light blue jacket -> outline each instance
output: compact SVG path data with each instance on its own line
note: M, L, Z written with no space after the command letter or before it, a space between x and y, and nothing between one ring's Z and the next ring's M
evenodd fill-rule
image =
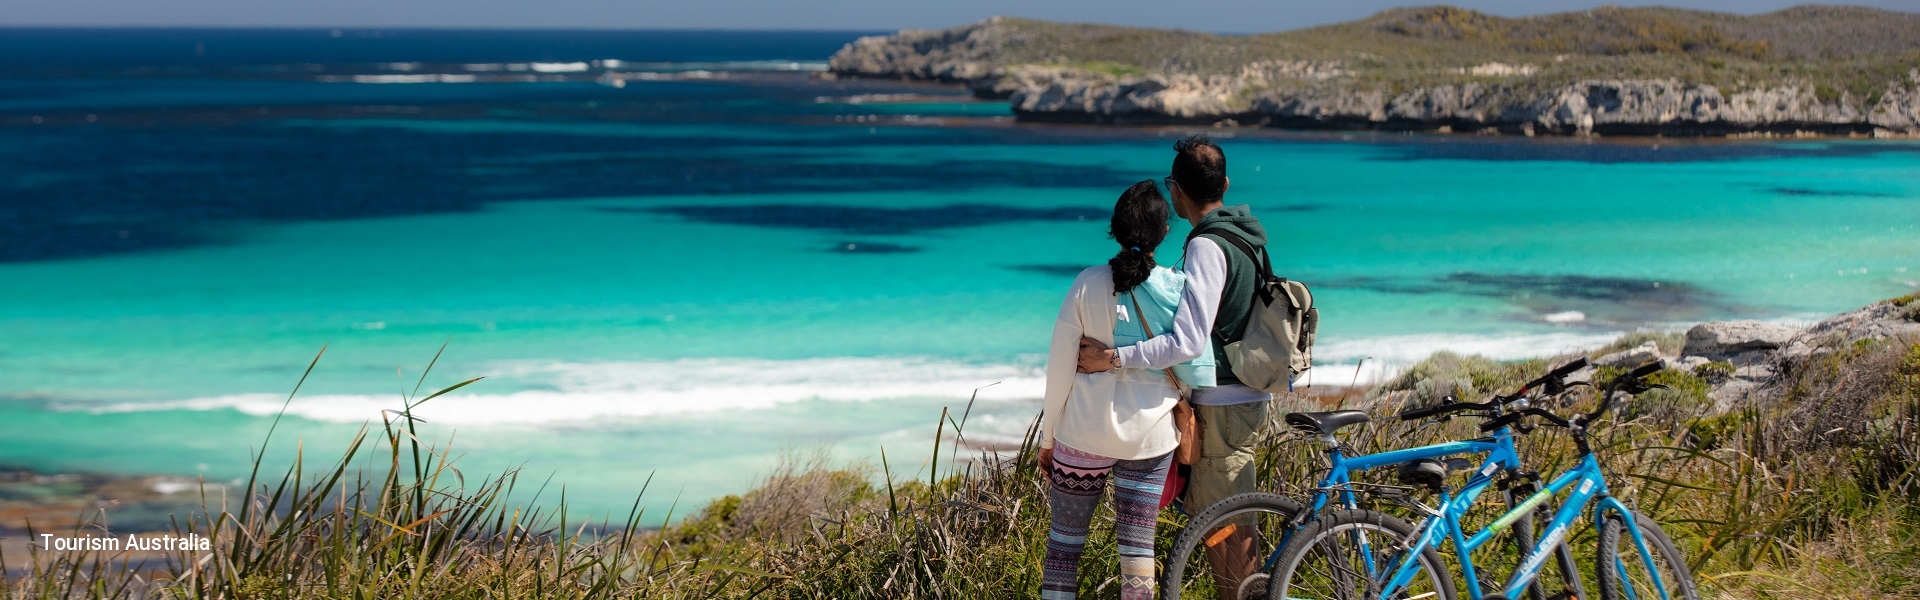
M1116 300L1116 317L1113 335L1115 348L1135 345L1151 338L1147 330L1156 335L1164 335L1171 332L1175 314L1185 288L1185 275L1172 269L1156 266L1147 280L1128 293L1119 294ZM1175 377L1191 388L1211 388L1216 386L1215 361L1210 346L1198 358L1172 366ZM1146 322L1145 328L1134 315L1143 315ZM1134 299L1140 301L1140 306L1135 306Z

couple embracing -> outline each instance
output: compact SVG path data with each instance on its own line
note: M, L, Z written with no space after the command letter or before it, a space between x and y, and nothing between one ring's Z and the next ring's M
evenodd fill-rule
M1155 592L1154 532L1171 470L1177 470L1175 408L1186 395L1199 425L1199 459L1193 460L1184 493L1184 506L1192 513L1228 496L1254 491L1254 441L1266 421L1271 394L1240 383L1226 361L1225 346L1241 340L1260 283L1255 255L1267 243L1264 228L1245 205L1226 206L1226 159L1219 146L1201 135L1177 142L1165 197L1151 180L1132 185L1116 203L1109 233L1120 249L1107 265L1088 268L1075 279L1056 321L1048 359L1040 463L1050 488L1051 520L1041 593L1045 600L1073 599L1078 591L1077 570L1094 509L1113 479L1122 599L1151 599ZM1266 590L1253 571L1254 528L1239 526L1207 550L1223 599ZM1155 251L1170 230L1169 195L1173 213L1193 224L1178 271L1157 265Z

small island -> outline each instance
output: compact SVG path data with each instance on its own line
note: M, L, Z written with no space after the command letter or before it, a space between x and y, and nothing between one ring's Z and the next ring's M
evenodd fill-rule
M832 56L826 76L906 79L965 84L980 98L1008 99L1019 121L1118 124L1201 124L1309 129L1367 129L1501 134L1722 136L1833 135L1900 137L1920 135L1920 14L1841 6L1803 6L1753 16L1662 8L1605 8L1511 19L1441 6L1388 10L1358 21L1271 34L1231 35L1086 24L1067 24L1003 17L944 30L912 30L858 39Z

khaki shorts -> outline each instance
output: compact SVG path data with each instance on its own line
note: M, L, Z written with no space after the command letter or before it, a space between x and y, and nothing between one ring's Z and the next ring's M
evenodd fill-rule
M1187 514L1196 514L1220 500L1233 495L1255 491L1254 447L1256 439L1268 420L1268 401L1225 406L1195 406L1197 419L1201 430L1201 458L1192 468L1184 503Z

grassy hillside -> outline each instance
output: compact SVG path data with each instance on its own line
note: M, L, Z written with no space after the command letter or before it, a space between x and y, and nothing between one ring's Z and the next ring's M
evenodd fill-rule
M1359 21L1279 33L1240 36L1003 18L986 60L996 66L1031 64L1073 66L1117 74L1148 73L1241 74L1251 63L1303 61L1337 66L1362 83L1386 89L1472 81L1514 82L1512 75L1472 74L1472 67L1496 63L1539 69L1528 80L1544 86L1589 78L1676 79L1719 86L1728 92L1791 81L1808 81L1833 99L1846 92L1870 105L1889 82L1904 80L1909 70L1920 66L1920 15L1854 7L1805 6L1754 16L1660 8L1602 7L1594 10L1517 18L1498 17L1460 8L1439 6L1389 10Z

